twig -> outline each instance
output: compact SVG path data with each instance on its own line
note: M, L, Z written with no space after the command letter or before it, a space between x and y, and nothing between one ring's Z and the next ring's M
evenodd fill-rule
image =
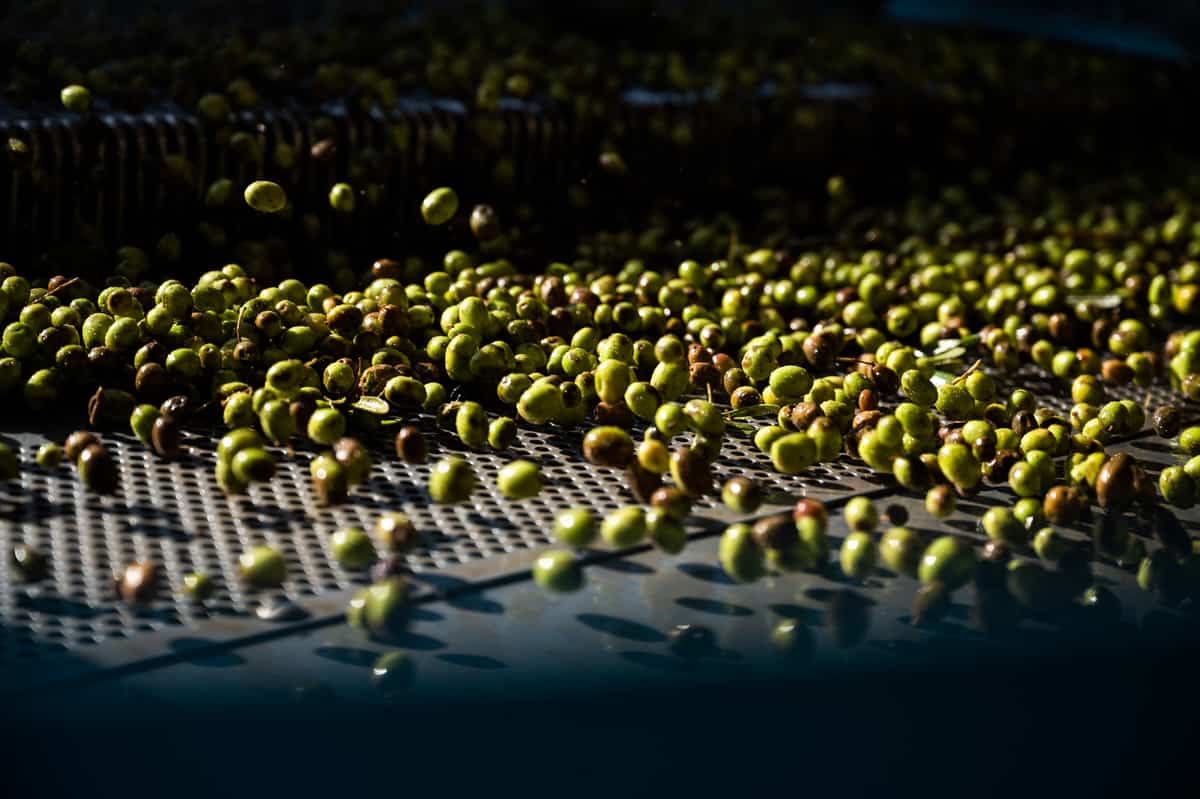
M982 365L982 359L977 360L961 374L952 381L952 384L957 384L963 381L971 374L979 369Z
M45 292L44 296L52 296L59 291L67 288L79 282L79 277L73 277L52 289Z

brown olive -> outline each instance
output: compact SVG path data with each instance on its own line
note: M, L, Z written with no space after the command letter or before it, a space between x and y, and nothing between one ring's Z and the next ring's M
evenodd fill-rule
M883 417L883 413L878 410L870 410L868 411L860 411L853 417L852 424L852 429L856 432L872 429L879 421Z
M674 486L662 486L652 493L649 503L652 507L661 511L676 521L683 521L691 511L692 499L684 491Z
M159 568L153 561L138 561L126 566L116 580L116 586L117 592L121 599L132 605L143 605L153 601L157 587Z
M135 376L135 390L141 398L152 402L161 401L169 388L170 380L169 376L162 364L155 362L146 362L138 369Z
M76 431L69 436L64 443L63 448L66 459L71 462L76 462L79 458L85 448L93 444L101 444L100 438L88 431Z
M151 443L156 453L165 458L172 458L179 453L181 446L181 433L179 423L174 417L160 415L155 421L151 430Z
M690 496L697 497L703 496L711 492L713 484L713 476L711 467L704 455L694 449L685 447L676 450L671 456L670 469L671 474L677 486Z
M799 540L797 528L795 521L789 514L782 513L772 515L759 520L753 526L752 533L759 546L765 549L784 550L796 544Z
M49 569L49 559L45 554L32 545L20 543L12 548L10 555L10 565L16 577L23 583L32 583L40 581L48 575Z
M796 502L793 511L793 520L799 522L801 519L810 517L816 520L822 530L826 528L828 524L828 511L825 505L818 500L808 498L804 498Z
M689 383L696 390L703 391L706 387L719 388L722 382L722 376L715 366L710 362L696 362L689 365Z
M160 406L160 414L165 417L170 417L175 419L180 423L185 423L194 411L195 404L187 395L175 395L163 401Z
M1039 426L1036 418L1032 412L1022 410L1014 413L1011 422L1011 428L1016 435L1020 437L1033 430Z
M626 480L632 493L639 503L648 505L654 492L662 486L662 478L661 474L651 471L642 466L636 458L629 462L626 472Z
M610 425L593 428L585 436L583 442L583 453L585 458L594 465L618 468L624 468L634 459L635 447L631 436L623 429Z
M752 386L740 386L733 391L730 395L730 404L733 409L752 406L761 404L762 400L760 392Z
M418 427L406 425L397 433L395 441L395 449L398 457L404 462L414 464L421 464L426 462L428 455L428 445L425 437Z
M289 413L297 430L306 430L309 421L318 406L315 398L309 395L302 395L297 397L289 403L288 408Z
M500 232L500 228L498 216L492 205L480 204L474 207L470 215L469 224L472 232L478 241L485 242L495 238Z
M419 542L419 535L412 521L406 514L399 512L387 512L377 519L374 529L375 535L383 549L389 552L402 554L413 550Z
M889 396L896 393L900 386L900 380L896 372L887 366L876 365L872 368L870 376L878 392L884 396Z
M1162 405L1157 408L1152 417L1152 422L1155 432L1162 438L1173 438L1179 434L1182 428L1183 420L1182 412L1175 405Z
M1051 488L1046 494L1043 501L1043 513L1046 519L1055 525L1069 526L1079 519L1086 501L1082 494L1076 488L1061 485Z
M1132 505L1137 496L1135 485L1135 473L1138 468L1135 460L1129 454L1121 452L1108 459L1101 468L1097 477L1095 488L1098 502L1101 508L1118 512L1125 510Z
M1120 386L1126 385L1133 380L1133 369L1124 361L1116 358L1105 360L1101 365L1101 376L1106 383Z
M949 598L951 593L946 585L940 582L931 582L922 585L917 591L914 597L911 613L911 623L916 626L929 622L936 622L946 613L950 605Z
M84 448L77 461L77 467L81 479L89 489L100 494L112 494L116 492L118 485L118 471L115 461L105 447L99 443L93 443Z
M813 421L817 418L823 416L820 406L812 402L799 402L792 406L790 417L792 423L798 431L806 431Z
M1011 467L1022 458L1016 452L1009 450L1001 450L996 453L994 457L983 464L983 476L989 483L1000 484L1007 482Z
M805 338L802 348L805 358L812 367L818 369L826 369L832 366L839 350L836 340L831 333L813 333Z
M599 401L595 407L593 413L593 419L598 425L625 428L632 427L635 417L631 410L623 403L612 404Z
M860 411L877 410L879 405L878 394L874 389L865 389L859 393L858 402L858 407Z

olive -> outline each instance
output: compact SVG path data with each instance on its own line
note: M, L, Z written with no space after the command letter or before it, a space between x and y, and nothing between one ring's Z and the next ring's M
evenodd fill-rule
M415 668L411 659L405 652L390 652L379 656L371 666L371 681L376 688L387 699L395 699L406 691L415 678Z
M1072 487L1064 486L1055 486L1048 491L1043 502L1043 515L1051 523L1064 526L1070 525L1079 519L1087 505L1087 500L1079 491Z
M449 504L459 503L469 499L475 488L476 478L470 466L463 458L450 457L437 462L431 471L428 484L429 493L434 502Z
M1108 459L1100 469L1096 479L1095 487L1098 503L1102 509L1120 512L1130 507L1136 498L1135 479L1135 472L1140 469L1134 459L1126 453L1120 452Z
M683 550L687 542L687 534L683 525L677 520L664 511L652 510L646 513L646 521L647 535L651 542L659 549L668 554L677 554Z
M286 566L282 555L270 546L261 545L253 547L242 554L239 558L239 578L250 587L259 588L273 588L281 586L286 578Z
M509 463L500 469L497 478L497 487L503 495L510 499L526 499L537 495L542 490L544 483L540 469L537 464L526 460L517 460Z
M726 507L737 513L748 514L755 512L761 505L763 500L763 492L759 484L750 478L736 477L725 482L722 488L722 500Z
M333 443L333 457L345 470L347 481L350 486L358 485L366 481L372 466L372 459L366 447L356 439L344 436Z
M64 455L64 451L62 447L52 442L46 442L40 446L37 452L35 460L39 467L48 470L56 469L62 462Z
M771 646L778 652L800 663L806 663L812 659L816 648L814 637L810 629L806 626L792 619L784 619L773 628L770 637Z
M1163 405L1156 409L1152 417L1152 422L1155 432L1163 438L1173 438L1179 434L1182 428L1183 419L1182 412L1174 405Z
M975 554L970 545L953 536L942 536L929 544L922 556L918 572L919 579L924 583L941 582L951 591L965 584L971 579L975 566Z
M410 619L409 588L405 579L400 576L395 576L375 583L364 589L351 600L351 607L347 613L353 624L355 620L372 635L384 639L395 637L404 631Z
M366 569L376 558L376 552L369 536L361 528L345 528L335 532L330 538L330 549L335 561L345 568L355 570Z
M1168 466L1160 474L1158 484L1163 500L1167 503L1183 509L1191 508L1195 503L1200 489L1198 489L1197 481L1187 474L1182 466Z
M934 581L922 585L915 593L911 611L911 623L916 626L926 623L935 622L941 619L949 609L951 590L942 582Z
M81 480L88 489L100 494L112 494L117 491L119 480L119 475L116 463L107 449L101 443L92 443L84 447L78 457L77 468Z
M851 533L844 539L840 554L840 561L843 572L848 578L855 580L864 580L874 571L878 555L878 551L875 543L869 532L856 531Z
M175 457L180 451L182 438L179 423L174 416L160 415L153 421L151 429L151 442L156 453L165 458Z
M541 554L535 559L532 569L532 573L535 583L545 590L557 593L567 593L579 590L583 584L583 570L574 554L567 550L551 550Z
M611 426L602 426L591 429L585 436L583 442L583 455L591 464L624 469L633 460L635 453L635 446L629 433L619 427Z
M884 533L879 543L879 554L884 566L899 574L911 577L916 577L924 547L920 537L907 527L900 526L891 528Z
M186 574L183 580L183 590L188 597L194 601L201 602L211 597L215 592L215 586L212 579L205 574L197 572Z
M594 517L591 511L585 508L573 508L558 512L555 517L553 535L562 544L576 548L584 548L590 546L594 541L597 533Z
M158 586L159 568L157 564L152 561L142 560L127 565L116 579L116 590L121 599L130 605L146 605L154 600Z
M719 561L726 574L736 582L752 582L765 574L765 553L755 538L751 526L744 524L734 524L726 528L719 541Z
M868 497L857 496L847 502L843 512L847 525L852 531L873 532L878 526L880 517L878 509Z
M798 523L805 519L811 519L821 531L825 531L828 525L828 511L823 502L810 498L799 499L793 509L793 519Z
M428 455L428 446L424 434L416 426L406 425L396 434L395 447L397 455L403 462L414 464L421 464L426 462Z
M692 504L692 498L680 488L673 486L664 486L655 490L651 495L649 504L655 509L663 512L675 520L680 521L686 519L691 510Z
M752 532L756 542L764 550L781 550L788 549L799 541L797 527L794 518L788 513L772 515L759 520L752 526Z
M674 481L679 488L691 497L700 497L712 492L713 478L711 467L706 458L697 450L689 448L681 448L672 453L670 464L670 472Z
M605 517L601 525L600 533L605 542L611 546L618 547L629 547L638 543L646 536L646 524L645 513L640 507L630 506L613 511Z
M21 543L13 547L10 553L9 562L15 576L23 583L35 583L47 577L49 572L49 559L45 554L32 545Z
M946 518L953 514L956 504L955 493L947 485L938 485L930 489L925 498L925 507L929 513L937 518Z

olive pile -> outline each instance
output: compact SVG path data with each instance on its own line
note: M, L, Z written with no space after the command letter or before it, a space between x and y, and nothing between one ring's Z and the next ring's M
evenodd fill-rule
M1200 428L1188 426L1189 404L1200 400L1200 164L1172 161L1158 185L1141 174L1060 181L1058 170L1022 174L1012 185L981 167L952 182L921 173L898 201L860 202L854 182L834 175L819 193L768 186L719 213L683 214L665 185L639 224L616 230L583 224L542 248L536 209L465 203L452 187L435 187L418 206L426 237L409 252L367 263L344 251L320 248L323 213L345 218L389 200L374 179L409 142L390 141L338 160L332 118L317 119L311 153L259 152L259 140L235 124L237 114L285 94L311 104L350 96L352 113L394 105L402 92L424 90L494 109L502 97L550 100L602 120L610 103L634 86L747 95L769 81L784 97L815 77L784 56L786 28L754 50L698 48L695 65L673 52L610 52L570 37L549 46L515 23L485 37L430 39L404 27L385 28L371 47L349 32L328 39L272 30L198 51L189 43L172 69L135 58L98 63L46 58L35 42L18 49L9 92L39 94L52 79L66 111L90 120L98 105L134 107L165 97L191 108L250 181L223 176L204 188L204 210L192 223L214 247L194 253L174 231L146 231L147 246L120 246L102 279L60 273L43 280L0 262L0 398L38 414L65 407L97 430L127 428L162 459L180 455L190 427L221 423L215 477L230 495L273 480L278 460L310 447L312 491L322 505L340 504L371 477L374 455L364 443L394 424L396 458L425 464L432 446L416 417L469 450L505 452L528 426L575 430L588 463L623 472L631 502L600 520L575 507L556 516L553 533L562 547L536 560L533 578L553 591L582 585L579 548L651 544L671 554L686 546L685 523L695 501L714 494L745 521L730 526L720 541L721 566L737 581L751 581L773 570L824 570L832 558L827 508L805 499L790 513L752 519L766 499L762 487L738 477L717 488L713 469L729 436L748 436L776 473L802 474L816 465L853 457L915 494L938 519L985 486L1010 490L1014 507L989 511L980 522L991 543L981 554L951 534L926 541L864 500L847 502L839 568L850 580L868 579L880 565L923 581L914 618L936 613L950 591L1002 568L1016 595L1045 596L1035 564L1011 555L1029 551L1070 576L1068 600L1088 597L1091 554L1137 569L1140 583L1173 602L1196 593L1197 561L1190 536L1166 505L1189 509L1200 497ZM381 635L403 623L408 592L400 557L418 541L410 521L392 513L373 531L341 529L329 544L335 560L378 579L351 604L350 621ZM82 431L38 451L38 468L56 469L65 458L92 491L120 491L120 472L98 435ZM448 504L469 502L479 481L468 460L450 454L431 465L429 500ZM1143 464L1109 446L1143 432L1148 424L1189 459L1151 478ZM280 553L264 546L243 553L240 576L253 587L277 588L287 577ZM500 470L497 489L514 502L534 497L546 486L538 464L516 459ZM320 189L317 209L284 178L302 156L343 171ZM1054 382L1073 407L1059 415L1027 388L1001 389L1033 371ZM157 583L154 564L139 562L117 580L121 596L142 603ZM897 63L864 47L827 62L853 75ZM304 280L290 274L286 242L297 233L314 251ZM1178 402L1154 407L1127 397L1155 385L1174 388ZM29 580L46 573L45 560L26 546L12 560ZM606 173L623 174L629 167L607 140L595 160ZM994 77L996 50L966 48L983 60L964 69ZM190 189L191 164L164 163L165 177ZM0 479L18 476L17 454L0 444ZM1090 527L1088 558L1062 528ZM193 574L185 588L199 599L212 590L207 577ZM24 169L25 144L13 138L9 161ZM157 80L168 74L198 74L200 82ZM965 67L947 56L948 74Z

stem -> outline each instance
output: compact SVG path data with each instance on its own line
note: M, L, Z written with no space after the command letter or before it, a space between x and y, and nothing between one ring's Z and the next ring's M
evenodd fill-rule
M79 277L73 277L52 289L47 291L44 296L51 296L55 294L59 291L67 288L79 282Z
M982 365L982 359L977 360L961 374L952 381L953 384L957 384L963 381L971 374L979 369Z

